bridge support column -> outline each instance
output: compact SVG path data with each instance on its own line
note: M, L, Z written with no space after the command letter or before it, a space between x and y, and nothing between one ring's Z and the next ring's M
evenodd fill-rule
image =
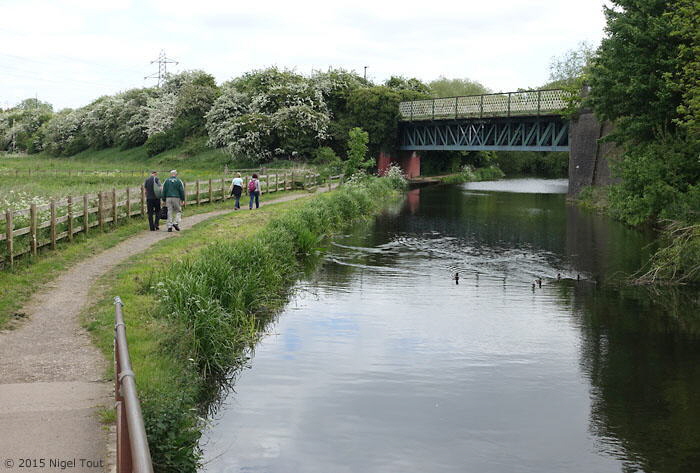
M611 176L608 160L619 152L614 143L602 143L598 141L612 131L612 124L608 122L600 122L590 110L583 109L577 118L572 119L570 126L569 141L570 145L569 164L569 185L568 196L575 197L585 186L603 186L615 183L616 179Z
M378 174L383 175L387 172L391 164L398 164L409 179L410 178L420 177L420 156L416 152L406 151L398 153L398 156L393 156L389 153L384 152L380 152L377 162Z

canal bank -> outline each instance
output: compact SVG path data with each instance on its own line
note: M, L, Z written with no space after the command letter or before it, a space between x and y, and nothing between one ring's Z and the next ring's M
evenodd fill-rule
M229 371L245 361L246 349L254 345L259 330L286 301L288 288L302 273L304 263L314 251L322 237L358 219L366 218L376 212L396 195L397 180L369 178L365 180L352 179L341 189L322 196L276 205L266 205L255 211L233 213L203 223L132 259L102 280L95 296L101 303L86 311L86 323L104 352L110 355L113 324L113 308L110 303L113 296L122 296L133 366L142 403L147 432L156 471L179 472L195 471L199 463L197 445L206 412L216 400L220 388L229 384Z
M652 252L651 237L606 218L565 204L566 181L509 180L496 182L422 188L409 191L401 213L378 216L374 221L335 238L316 271L296 285L295 296L267 331L216 413L203 444L207 472L250 471L283 472L361 471L604 472L686 472L697 468L700 439L698 406L700 331L692 294L673 290L654 295L643 288L620 287L616 282L640 268ZM543 284L532 289L532 283L541 277Z

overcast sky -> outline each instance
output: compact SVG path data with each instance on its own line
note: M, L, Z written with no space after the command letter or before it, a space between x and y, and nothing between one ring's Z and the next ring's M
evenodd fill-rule
M153 0L0 0L0 107L10 107L28 96L51 102L57 108L83 106L99 96L156 83L143 77L158 71L151 63L162 49L180 64L168 66L171 72L200 68L213 74L220 83L251 69L275 65L305 73L334 66L362 72L366 65L368 77L378 83L395 74L429 81L441 76L478 80L496 92L539 86L548 80L550 60L584 41L598 44L604 32L603 0L534 0L386 1L382 0L320 1Z

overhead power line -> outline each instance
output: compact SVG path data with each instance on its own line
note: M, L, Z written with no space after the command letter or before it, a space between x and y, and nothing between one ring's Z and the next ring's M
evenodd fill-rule
M164 50L161 50L158 59L151 61L151 64L158 63L158 72L145 77L143 79L148 79L157 78L157 87L161 86L167 75L167 64L173 64L177 65L179 63L167 57Z

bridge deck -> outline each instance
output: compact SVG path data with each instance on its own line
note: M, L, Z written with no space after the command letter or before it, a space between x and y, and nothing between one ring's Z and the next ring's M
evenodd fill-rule
M488 94L433 99L405 102L401 102L399 106L402 121L442 120L447 119L504 117L523 116L560 115L562 110L566 107L569 96L567 91L559 89L526 91Z

